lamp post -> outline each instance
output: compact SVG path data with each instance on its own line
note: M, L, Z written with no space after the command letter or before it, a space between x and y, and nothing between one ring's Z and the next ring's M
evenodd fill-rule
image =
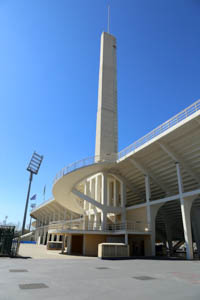
M28 204L30 193L31 186L33 175L33 174L37 175L41 164L43 159L43 156L40 155L35 152L34 152L31 159L29 164L27 168L27 171L31 172L30 173L29 181L29 185L27 195L25 207L23 222L22 229L22 235L24 234L25 228L26 218L28 206Z

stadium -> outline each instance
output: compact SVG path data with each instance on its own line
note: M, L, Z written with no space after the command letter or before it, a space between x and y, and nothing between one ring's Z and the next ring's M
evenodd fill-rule
M200 222L198 216L200 212L200 99L118 153L117 83L116 37L103 31L101 39L98 98L98 106L96 128L96 145L94 157L83 159L63 168L55 177L52 189L53 198L36 207L31 213L31 217L35 219L35 238L37 243L47 245L51 242L59 243L67 247L67 253L91 256L98 256L98 245L102 243L123 243L129 246L131 256L150 256L163 255L174 256L181 252L189 259L200 256Z

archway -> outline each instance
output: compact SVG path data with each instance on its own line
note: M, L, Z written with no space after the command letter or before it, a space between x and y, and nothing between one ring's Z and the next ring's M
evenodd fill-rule
M174 201L170 201L164 204L158 211L156 218L156 242L159 247L157 245L157 255L176 256L182 255L185 256L185 252L183 247L184 241L185 243L184 235L182 219L181 209L179 200Z

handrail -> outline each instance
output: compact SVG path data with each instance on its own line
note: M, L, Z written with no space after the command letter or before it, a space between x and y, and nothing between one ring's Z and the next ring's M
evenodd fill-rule
M179 113L150 132L127 147L119 152L118 153L117 155L106 155L105 157L95 156L89 157L75 162L65 167L58 173L57 174L54 180L54 183L58 180L63 176L77 169L94 164L108 162L116 162L117 157L119 161L119 159L143 145L165 131L179 123L191 115L200 110L200 100L199 100L194 103Z
M52 197L50 198L49 198L45 200L33 209L31 210L31 214L32 213L37 210L39 210L37 209L43 206L43 205L54 200L54 198Z
M118 159L119 159L143 145L154 138L180 122L185 119L199 110L200 110L200 100L199 100L194 103L179 113L150 132L127 147L119 152L118 155Z
M65 167L58 173L57 173L53 183L55 184L55 182L65 175L77 169L94 164L111 163L116 161L116 157L115 153L114 155L110 154L112 155L98 156L93 156L85 158L81 160L75 162Z
M40 229L48 226L49 229L53 229L58 230L58 229L62 230L89 231L94 231L115 232L124 231L141 232L150 232L150 224L140 221L131 221L112 223L107 223L104 227L101 222L84 222L83 218L78 220L72 220L69 222L67 221L63 222L62 220L55 223L52 222L48 225L44 225L37 228Z

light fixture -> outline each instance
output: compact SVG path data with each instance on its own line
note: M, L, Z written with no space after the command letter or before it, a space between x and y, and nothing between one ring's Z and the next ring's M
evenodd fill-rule
M43 156L40 155L35 152L34 152L31 159L29 164L26 170L30 172L29 185L28 189L26 202L25 207L23 222L22 229L22 235L24 234L25 228L26 218L28 206L28 204L30 193L31 185L33 174L37 175L41 164L43 159Z

